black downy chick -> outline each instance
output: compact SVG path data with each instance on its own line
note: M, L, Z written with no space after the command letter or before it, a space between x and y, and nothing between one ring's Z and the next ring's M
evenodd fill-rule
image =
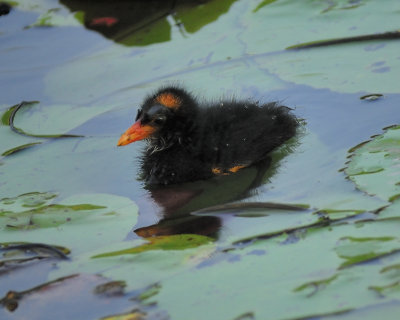
M265 159L270 152L295 135L298 122L296 118L290 113L290 109L275 102L260 105L256 102L244 101L225 101L208 105L204 104L200 105L190 94L180 87L167 87L159 90L153 95L147 97L136 115L136 122L119 138L118 147L143 139L147 139L148 146L142 158L142 175L148 184L160 184L164 185L206 179L216 176L231 174Z

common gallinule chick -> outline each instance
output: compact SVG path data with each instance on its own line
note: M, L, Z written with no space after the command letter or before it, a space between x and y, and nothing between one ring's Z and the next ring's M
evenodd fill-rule
M164 87L146 98L142 106L138 111L135 122L119 139L118 146L122 146L143 139L147 139L148 146L142 158L142 175L148 184L172 184L210 178L214 176L230 174L256 163L266 158L271 151L295 135L298 122L296 118L290 113L290 109L275 102L260 105L256 102L231 100L210 104L199 104L190 93L179 87Z

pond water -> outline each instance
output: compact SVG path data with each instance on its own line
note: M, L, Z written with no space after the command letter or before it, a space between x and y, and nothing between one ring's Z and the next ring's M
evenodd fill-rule
M400 190L399 154L400 136L398 132L400 96L398 77L400 69L400 41L383 39L298 50L286 50L289 46L313 41L395 31L400 5L396 2L330 0L310 1L148 1L83 3L70 0L26 0L10 2L12 11L0 17L0 114L0 252L0 273L1 319L71 319L337 319L375 318L377 312L395 320L400 309L399 299L400 241L397 209ZM250 98L261 102L278 101L290 107L302 121L301 133L271 154L270 165L246 168L233 175L161 188L150 188L138 179L139 157L144 145L142 141L120 149L116 145L120 135L131 124L144 97L166 83L183 85L201 100L217 100L224 97ZM29 101L14 114L13 125L29 135L21 135L9 125L10 107ZM244 208L214 207L204 212L200 209L232 202L253 203ZM39 135L70 134L79 136L68 138L46 138ZM367 94L381 94L375 99L360 99ZM304 210L293 210L282 205L300 205Z

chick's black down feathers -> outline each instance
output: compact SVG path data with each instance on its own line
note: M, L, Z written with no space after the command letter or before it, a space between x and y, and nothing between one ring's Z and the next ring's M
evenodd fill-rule
M297 119L291 114L290 109L275 102L260 105L256 102L246 101L224 101L213 104L200 104L188 93L183 89L176 87L167 87L160 90L146 99L138 113L137 122L121 137L119 145L123 145L143 138L147 139L148 146L141 159L143 178L150 184L171 184L210 178L217 175L231 174L243 168L256 163L266 158L270 152L295 135L298 124ZM126 136L131 128L140 138L134 135ZM135 131L146 131L142 136Z

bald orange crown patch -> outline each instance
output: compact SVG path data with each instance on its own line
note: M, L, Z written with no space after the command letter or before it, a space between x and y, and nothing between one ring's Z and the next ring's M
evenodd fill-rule
M169 108L177 108L181 106L181 102L180 98L171 93L163 93L156 97L156 101L161 104Z

